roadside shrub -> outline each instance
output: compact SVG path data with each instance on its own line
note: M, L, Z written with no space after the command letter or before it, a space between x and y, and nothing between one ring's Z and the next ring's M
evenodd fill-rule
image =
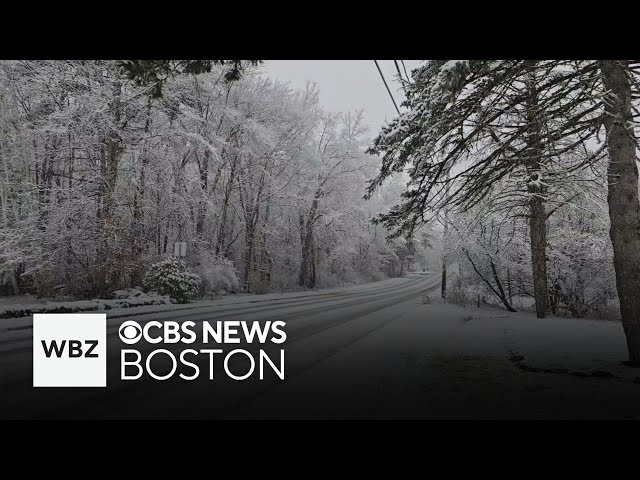
M447 303L453 304L464 307L474 304L467 294L461 287L454 283L454 284L447 289L447 294L446 299Z
M146 291L151 292L156 292L162 295L167 295L173 298L179 303L186 303L189 299L196 298L199 294L201 283L201 278L196 274L188 271L184 263L174 256L170 258L156 263L150 266L143 280L143 284Z
M202 280L201 287L203 293L212 293L233 292L239 290L239 282L237 270L235 268L233 262L221 256L206 252L202 252L197 257L194 263L193 268L200 276Z

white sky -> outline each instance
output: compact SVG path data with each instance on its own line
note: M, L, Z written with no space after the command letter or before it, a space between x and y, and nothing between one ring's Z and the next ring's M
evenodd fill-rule
M327 111L344 112L357 109L364 109L371 135L376 135L385 122L397 115L396 111L373 60L275 60L266 62L261 66L267 76L288 82L293 89L304 89L306 81L318 83L321 104ZM404 96L400 87L400 82L396 80L397 72L393 60L377 60L399 108ZM420 61L412 60L403 60L409 75L412 69L420 65ZM402 64L397 61L403 74Z

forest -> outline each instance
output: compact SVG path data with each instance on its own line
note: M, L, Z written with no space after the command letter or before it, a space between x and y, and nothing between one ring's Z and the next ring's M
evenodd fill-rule
M640 61L606 60L426 60L406 78L398 75L406 97L398 116L375 132L366 131L363 111L337 113L323 110L314 84L301 91L260 75L256 63L214 63L203 70L185 69L178 73L136 64L141 70L128 75L121 62L102 61L2 61L0 70L0 294L33 293L44 297L62 294L83 298L107 296L117 289L141 285L151 266L173 255L175 243L186 243L185 265L201 279L200 291L266 293L370 282L416 270L442 270L442 298L465 305L487 304L508 310L533 309L540 318L550 315L622 320L632 361L640 362L640 210L637 162Z
M407 267L405 242L386 243L384 228L371 224L369 218L392 204L403 187L398 180L368 202L363 199L366 180L375 174L379 161L365 152L368 140L361 112L328 113L319 106L317 88L310 84L305 91L294 91L286 85L261 76L249 62L240 81L232 77L233 66L216 64L207 72L164 76L160 92L156 83L131 81L117 61L4 61L0 63L0 290L5 296L30 292L46 298L66 294L78 298L106 297L116 289L141 285L147 267L173 254L175 242L187 243L186 266L202 278L202 290L262 293L366 282L403 274Z

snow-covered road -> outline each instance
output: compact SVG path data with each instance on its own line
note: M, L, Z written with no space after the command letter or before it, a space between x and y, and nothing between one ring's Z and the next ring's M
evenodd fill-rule
M357 287L279 295L239 296L161 311L160 306L108 312L108 388L32 388L30 319L13 320L0 328L1 418L445 418L640 418L640 385L633 382L640 372L617 365L624 356L624 337L619 323L558 319L539 320L528 314L461 308L437 303L426 305L421 300L426 291L437 297L439 282L438 274L418 274ZM278 320L286 321L286 379L282 381L273 375L239 382L220 374L222 361L217 363L215 379L204 378L189 382L178 378L160 382L148 378L129 382L120 380L118 325L129 319L139 322L159 321ZM241 345L250 352L262 348L276 352L280 345ZM598 376L603 369L614 373L614 379ZM206 369L208 358L198 358L197 364ZM156 346L139 346L143 355Z

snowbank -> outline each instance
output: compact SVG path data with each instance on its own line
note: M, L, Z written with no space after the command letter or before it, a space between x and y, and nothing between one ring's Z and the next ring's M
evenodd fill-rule
M11 304L0 306L0 318L12 318L29 316L35 313L69 313L85 311L99 311L148 305L169 305L177 302L167 296L162 296L153 292L147 294L138 289L127 289L114 292L115 299L96 299L81 301L53 302L30 304Z

